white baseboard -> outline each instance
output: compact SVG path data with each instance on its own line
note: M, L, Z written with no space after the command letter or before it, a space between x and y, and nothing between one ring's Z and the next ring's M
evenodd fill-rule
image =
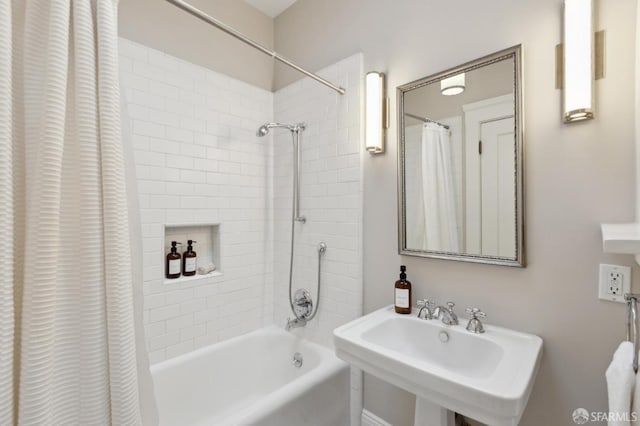
M367 410L363 408L361 418L361 426L393 426L392 424L379 417ZM486 426L476 421L461 417L465 423L461 423L470 426ZM455 423L458 424L458 422Z
M394 426L364 408L362 411L361 426Z

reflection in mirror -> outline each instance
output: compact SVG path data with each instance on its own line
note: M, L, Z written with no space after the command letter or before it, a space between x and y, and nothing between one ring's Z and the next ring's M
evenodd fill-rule
M398 87L399 133L400 146L399 161L399 241L401 254L452 259L524 267L523 241L522 152L520 45L450 70Z

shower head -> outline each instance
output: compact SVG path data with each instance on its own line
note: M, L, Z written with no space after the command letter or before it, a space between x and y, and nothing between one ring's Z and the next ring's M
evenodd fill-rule
M260 126L256 133L256 136L261 137L266 136L269 132L269 128L266 124L261 126Z
M303 122L295 125L291 125L276 123L266 123L258 128L256 135L260 137L266 136L271 128L285 128L292 132L297 132L306 128L306 126Z

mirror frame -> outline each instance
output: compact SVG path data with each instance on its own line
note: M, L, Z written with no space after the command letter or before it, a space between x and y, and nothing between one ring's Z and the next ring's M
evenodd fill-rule
M397 87L398 159L398 234L399 254L422 257L517 267L525 267L525 236L524 163L524 124L522 74L522 48L520 44L458 66ZM516 250L515 257L505 257L411 249L406 247L406 221L405 164L404 160L405 150L404 130L405 126L404 113L404 99L405 93L463 72L468 72L505 59L512 59L514 63L514 105L515 127L515 189L516 197L515 204Z

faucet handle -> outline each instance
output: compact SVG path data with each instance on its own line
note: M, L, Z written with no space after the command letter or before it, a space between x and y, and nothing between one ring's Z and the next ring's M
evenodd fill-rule
M486 316L486 314L478 308L472 308L468 307L465 311L473 317L471 318L485 318Z
M476 333L484 333L485 331L482 323L479 318L485 318L487 315L478 308L466 308L467 313L471 314L471 318L468 323L466 329L471 332Z
M453 309L455 305L455 303L450 301L449 301L446 303L448 307L448 310L452 313L453 313Z
M428 299L421 299L416 301L417 305L417 306L422 307L426 307L428 305L429 301Z

